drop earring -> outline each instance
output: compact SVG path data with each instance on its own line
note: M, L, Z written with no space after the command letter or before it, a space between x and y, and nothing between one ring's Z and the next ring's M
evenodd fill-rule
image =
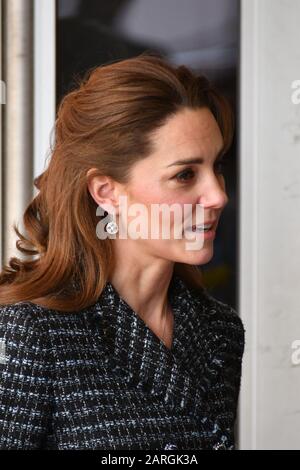
M118 226L115 220L114 219L114 215L111 215L111 216L113 220L109 222L108 223L106 226L106 231L110 234L115 234L119 231Z

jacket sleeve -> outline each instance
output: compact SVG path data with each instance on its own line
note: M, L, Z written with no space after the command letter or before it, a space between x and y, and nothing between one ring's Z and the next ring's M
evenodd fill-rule
M41 313L36 311L32 304L20 303L0 307L0 449L39 449L42 441L45 437L48 422L50 418L51 370L50 348L48 346L48 336L40 320Z
M212 327L213 335L211 341L211 359L209 370L211 377L211 386L208 393L208 397L211 409L212 416L214 416L214 426L216 438L214 449L235 449L235 442L234 427L237 414L237 408L241 382L242 368L242 360L244 351L245 339L245 330L241 319L232 307L219 301L219 309L212 323Z

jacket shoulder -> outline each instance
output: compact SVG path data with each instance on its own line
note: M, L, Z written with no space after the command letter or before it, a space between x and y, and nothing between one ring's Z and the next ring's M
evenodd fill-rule
M0 305L0 325L2 329L13 330L19 328L17 327L23 328L36 326L38 325L40 316L38 315L39 309L36 305L29 302L19 302L12 304Z
M66 328L70 326L70 322L74 327L76 323L81 325L86 313L90 312L91 308L70 312L50 309L37 304L35 304L29 301L23 301L14 304L4 305L0 305L0 321L1 325L14 323L15 324L22 323L41 328L61 327L66 326Z
M206 294L208 305L208 310L211 320L217 322L221 324L226 328L232 328L241 334L244 334L245 332L244 326L242 320L237 311L230 305L214 297L210 294Z
M216 298L206 290L198 291L194 291L194 296L199 314L204 319L203 328L205 324L205 334L211 339L210 343L213 348L217 348L226 345L227 349L234 350L239 356L243 355L245 343L245 330L243 322L237 311L230 305Z
M245 330L243 322L237 311L232 306L217 299L210 295L211 305L211 309L210 311L212 324L216 335L222 340L224 345L226 344L228 349L236 353L239 357L241 359L243 355L245 344Z
M27 355L44 354L47 348L48 340L47 330L44 326L37 307L33 304L26 302L19 302L19 303L3 305L0 306L0 341L2 354L1 359L1 363L5 365L7 357L4 355L9 353L9 358L16 357L20 358L22 354Z
M56 342L61 340L70 341L73 334L78 334L84 336L86 331L86 323L82 312L62 312L46 308L28 301L24 301L18 303L0 306L0 339L8 341L12 344L19 342L22 344L27 344L44 345L44 349L48 343L49 347L55 347Z
M105 351L105 344L103 338L102 324L97 322L96 318L100 317L93 306L77 311L64 311L45 308L45 307L27 301L9 305L0 306L0 341L5 342L7 351L12 355L19 354L25 355L34 353L45 358L53 361L62 360L67 351L71 351L74 356L80 356L83 350L94 348L95 341L100 355Z

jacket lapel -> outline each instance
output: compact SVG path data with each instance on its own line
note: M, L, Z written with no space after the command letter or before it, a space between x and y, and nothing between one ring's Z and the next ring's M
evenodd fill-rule
M203 401L201 397L209 385L208 368L203 360L203 354L200 336L201 322L205 321L205 314L202 318L198 302L202 294L197 289L197 294L186 286L182 279L173 274L168 293L174 314L174 328L172 348L167 348L163 343L118 293L110 282L107 283L98 301L95 305L97 315L101 320L102 330L105 334L106 340L106 348L110 369L119 377L126 381L128 385L144 391L152 396L159 396L171 408L187 408L194 412L196 404Z

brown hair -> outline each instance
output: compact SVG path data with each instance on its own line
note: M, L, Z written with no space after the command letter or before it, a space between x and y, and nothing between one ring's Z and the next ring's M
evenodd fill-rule
M157 129L173 114L183 107L209 107L222 132L225 154L231 144L233 136L233 116L229 103L203 75L198 76L184 65L175 67L156 53L146 52L135 57L102 65L89 70L84 77L60 102L55 123L55 139L48 168L33 181L39 191L25 210L23 220L26 235L21 234L15 223L13 227L19 238L16 243L17 248L23 255L23 259L12 257L0 273L0 305L24 301L30 301L46 307L63 311L75 311L89 306L96 302L115 266L112 239L99 239L94 230L98 222L96 214L97 205L87 188L87 171L91 168L97 168L96 174L109 176L120 183L127 183L131 167L137 160L147 158L152 149L151 134ZM175 263L174 269L192 288L204 289L201 271L194 265Z

